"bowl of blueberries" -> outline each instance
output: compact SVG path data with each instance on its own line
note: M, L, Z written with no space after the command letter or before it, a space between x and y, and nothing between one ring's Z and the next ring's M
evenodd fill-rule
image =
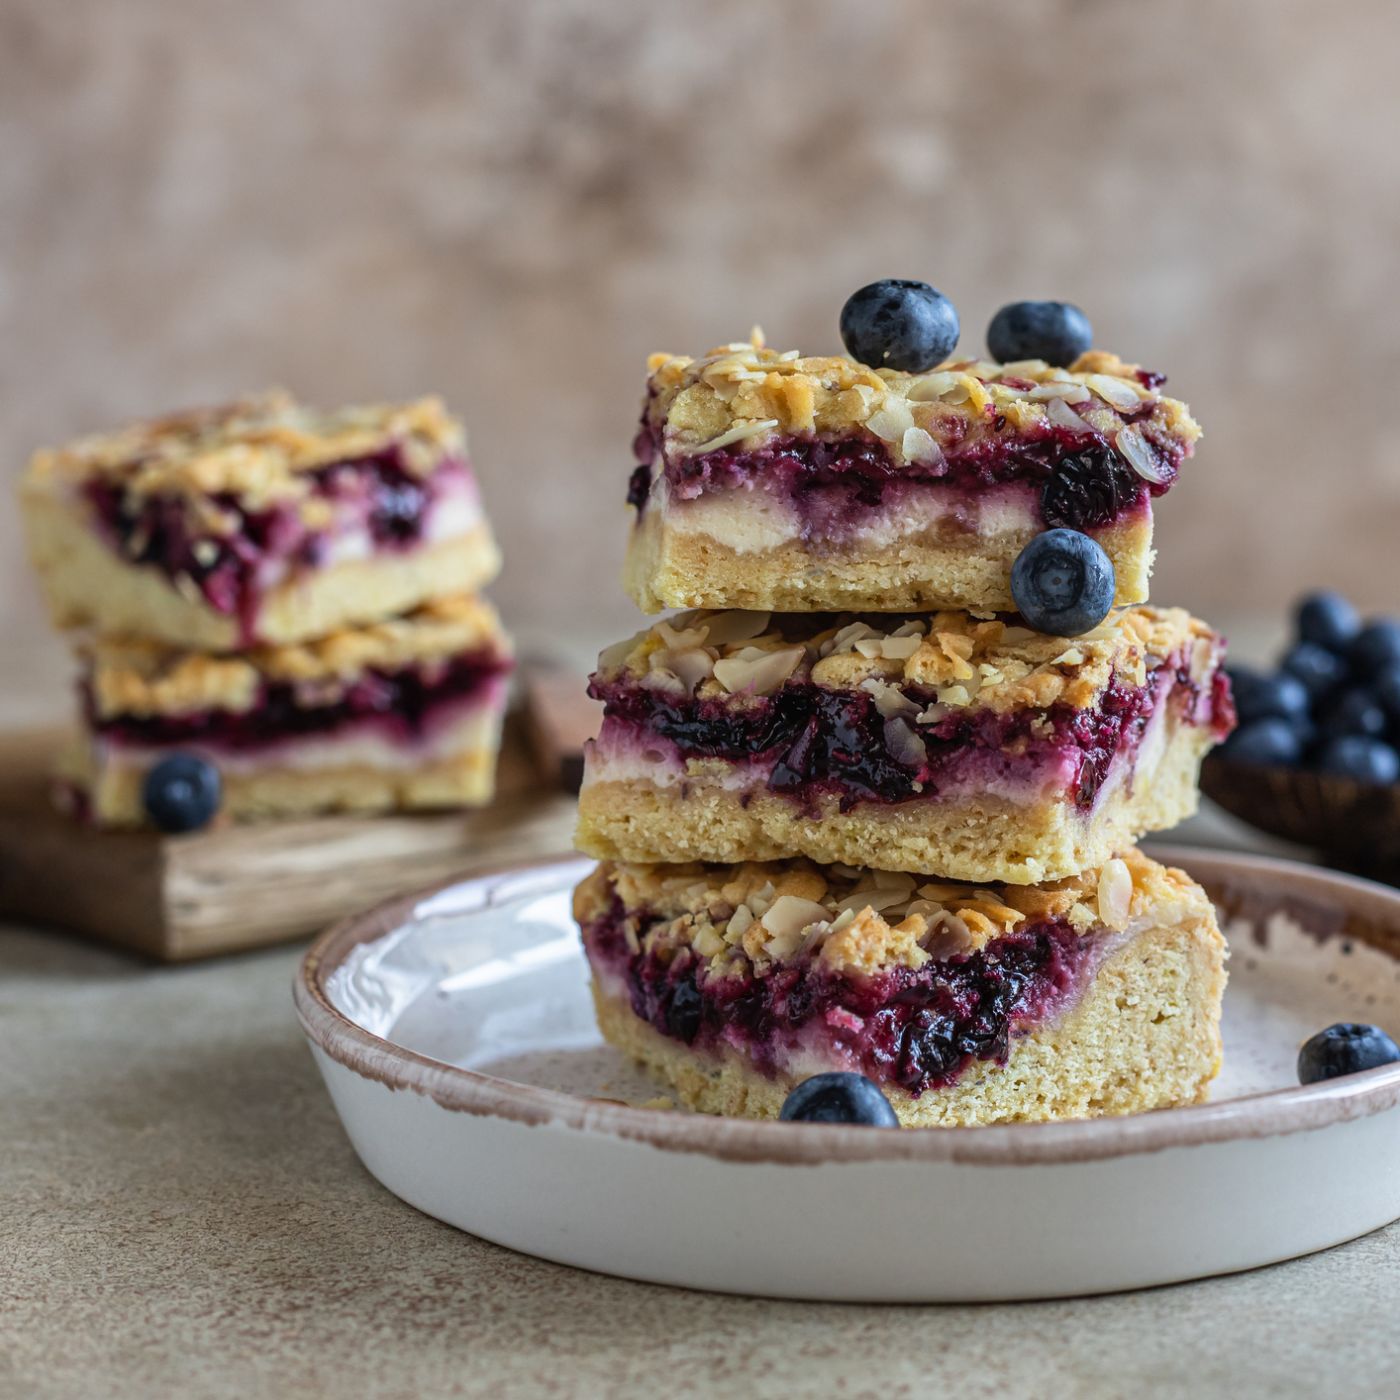
M1206 760L1201 788L1230 814L1267 833L1318 849L1340 867L1400 884L1400 619L1384 617L1363 621L1349 601L1335 592L1317 592L1304 597L1295 610L1293 638L1273 671L1234 665L1228 667L1240 723L1227 742Z

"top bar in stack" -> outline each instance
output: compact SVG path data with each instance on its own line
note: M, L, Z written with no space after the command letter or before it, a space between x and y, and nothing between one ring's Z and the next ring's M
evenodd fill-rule
M1010 568L1031 537L1052 526L1081 530L1100 544L1115 566L1119 605L1146 601L1152 556L1152 499L1169 489L1200 433L1184 404L1160 394L1161 377L1101 352L1087 351L1064 369L1036 359L1003 364L958 359L916 375L836 357L805 358L767 349L756 331L753 342L724 346L699 359L661 354L652 358L629 498L638 511L625 568L628 591L643 610L695 607L822 611L1011 610Z
M500 562L469 467L462 428L435 399L318 413L277 391L218 408L176 414L36 453L21 488L30 546L56 623L211 651L261 644L293 644L405 612L433 598L473 592L496 575Z

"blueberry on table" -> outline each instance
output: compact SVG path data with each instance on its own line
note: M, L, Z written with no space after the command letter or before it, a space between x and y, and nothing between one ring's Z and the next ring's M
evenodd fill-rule
M1345 692L1324 714L1320 726L1320 734L1325 739L1349 735L1361 735L1376 738L1384 736L1388 726L1386 714L1375 693L1369 689L1361 688Z
M1351 1023L1337 1023L1318 1033L1305 1042L1298 1055L1297 1072L1300 1083L1307 1085L1355 1073L1400 1061L1400 1048L1392 1037L1375 1025Z
M840 316L840 335L851 357L871 367L918 373L928 370L947 358L958 343L961 323L951 301L925 282L903 279L884 279L861 288L846 301Z
M1075 305L1054 301L1023 301L1003 306L992 319L987 332L987 346L992 359L1004 363L1030 359L1041 359L1055 366L1068 366L1092 346L1092 329L1085 314Z
M1316 766L1322 772L1370 785L1390 785L1400 781L1400 756L1394 748L1378 739L1360 735L1344 735L1325 741L1317 753Z
M214 765L194 754L176 753L163 758L148 771L143 781L142 799L145 812L154 826L161 831L172 834L194 831L207 825L218 810L222 794L221 777Z
M1355 609L1341 594L1329 591L1321 591L1306 596L1298 605L1295 621L1297 634L1300 640L1321 646L1338 653L1345 652L1360 629L1360 621Z
M1093 629L1109 614L1117 590L1114 565L1102 548L1086 534L1059 527L1034 536L1017 557L1011 573L1011 590L1017 609L1028 626L1047 635L1076 636Z
M1388 617L1369 621L1356 636L1349 649L1350 659L1358 675L1368 678L1376 676L1400 662L1400 621Z
M1304 737L1295 723L1276 717L1267 717L1239 726L1226 742L1223 751L1228 757L1237 761L1267 766L1292 766L1300 761L1305 744Z
M1316 642L1300 641L1284 657L1279 669L1298 680L1307 691L1311 701L1316 704L1341 686L1347 676L1347 665L1339 654Z
M1293 720L1306 718L1310 707L1309 694L1303 683L1290 673L1268 674L1243 666L1233 665L1227 668L1238 714L1243 723L1271 717Z
M899 1127L898 1120L892 1107L878 1086L864 1075L850 1072L828 1072L801 1081L788 1095L779 1114L782 1121L849 1124L882 1127Z

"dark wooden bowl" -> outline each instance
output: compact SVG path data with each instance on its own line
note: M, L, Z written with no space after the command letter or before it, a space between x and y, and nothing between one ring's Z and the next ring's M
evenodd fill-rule
M1330 865L1400 885L1400 785L1377 786L1312 771L1242 763L1217 750L1206 758L1201 777L1202 791L1233 816L1268 834L1322 851Z

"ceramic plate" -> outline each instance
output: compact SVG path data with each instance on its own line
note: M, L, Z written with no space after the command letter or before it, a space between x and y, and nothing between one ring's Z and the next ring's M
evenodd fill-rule
M330 930L307 954L294 987L298 1014L352 1144L371 1173L411 1205L486 1239L548 1259L631 1278L712 1290L828 1300L952 1301L1048 1297L1146 1286L1248 1268L1338 1244L1400 1216L1400 1066L1304 1088L1293 1077L1298 1043L1318 1028L1349 1018L1400 1028L1400 891L1290 863L1194 850L1155 851L1201 880L1216 900L1233 949L1225 1015L1226 1066L1207 1105L1116 1119L1038 1125L897 1131L715 1119L645 1105L661 1092L600 1040L593 1023L585 963L570 916L570 890L591 866L575 857L470 880L388 905Z

